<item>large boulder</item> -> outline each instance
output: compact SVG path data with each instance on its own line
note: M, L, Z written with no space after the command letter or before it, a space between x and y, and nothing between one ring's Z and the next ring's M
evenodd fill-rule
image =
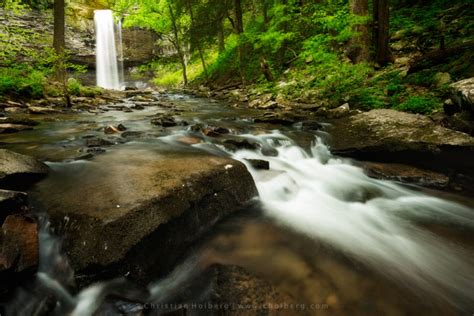
M33 182L42 178L48 173L49 169L45 164L32 157L20 154L4 149L0 149L0 188L25 188Z
M450 85L452 92L452 100L456 103L463 109L471 114L471 117L474 117L474 77L470 78L456 82Z
M65 249L75 270L86 275L99 274L105 277L128 273L132 279L141 280L150 277L154 273L161 274L171 267L186 248L219 219L240 208L258 193L252 178L242 163L227 158L217 157L195 153L191 155L173 154L162 156L152 151L132 146L124 147L97 157L90 163L74 166L78 169L66 174L56 172L37 185L37 190L32 194L40 196L54 226L60 230L65 239Z
M467 134L440 126L427 117L388 109L378 109L333 121L329 129L332 138L330 142L331 151L336 154L352 157L363 160L406 163L418 165L426 168L444 171L454 169L472 173L474 169L474 138Z

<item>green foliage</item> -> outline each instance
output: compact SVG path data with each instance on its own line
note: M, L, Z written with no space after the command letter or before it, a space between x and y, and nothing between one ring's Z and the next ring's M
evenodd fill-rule
M229 74L238 72L238 67L237 60L238 62L237 48L239 44L239 38L236 34L231 34L226 40L226 47L224 51L218 55L215 61L209 65L208 69L211 75L215 79L222 78Z
M371 86L367 87L363 87L355 90L349 102L354 105L361 109L366 110L381 108L386 108L387 106L386 96L384 95L383 90L376 86Z
M352 16L347 0L309 1L302 2L297 0L279 1L274 0L242 1L244 32L237 35L235 24L235 15L234 1L228 0L118 0L116 9L130 14L125 18L125 25L146 27L159 33L165 46L171 46L182 54L161 59L149 66L156 74L155 84L176 87L183 83L181 60L187 65L188 79L194 83L212 82L218 85L243 80L255 91L270 93L303 102L315 102L323 99L328 101L331 107L349 101L352 106L362 109L392 108L420 113L428 113L439 106L440 100L446 93L445 87L434 87L434 74L441 71L464 75L474 71L469 60L473 53L466 53L462 60L449 61L455 69L444 69L442 65L406 76L401 74L400 64L390 65L376 70L371 63L353 64L346 55L350 41L355 35L354 26L370 22L370 16ZM391 7L391 33L400 32L397 38L414 42L414 48L420 47L431 49L439 44L442 28L446 26L446 43L456 40L456 33L472 30L473 24L466 18L469 5L467 0L436 0L429 3L425 1L407 2L396 2ZM196 49L203 48L209 76L205 76ZM225 49L218 53L217 40L220 29L225 35ZM456 17L462 12L463 29L459 30L459 23L448 24L452 17Z
M70 78L67 83L67 90L70 95L92 97L99 95L102 93L102 89L98 87L91 87L83 86L78 79Z
M45 74L46 73L21 65L17 67L0 68L0 95L11 94L16 96L35 97L43 96L43 89L46 81Z
M103 93L103 89L99 87L93 86L81 86L80 93L81 96L88 97L92 97L100 95Z
M73 78L70 78L67 83L67 89L69 94L79 96L81 93L81 88L82 86L79 81Z
M433 84L435 72L430 69L426 70L425 70L418 72L417 72L407 77L406 81L411 84L419 86L429 87Z
M0 23L0 94L9 94L17 96L30 97L38 97L43 95L47 76L51 74L51 66L55 58L52 49L43 45L49 38L36 33L29 29L25 29L11 22L15 17L21 17L29 8L20 1L12 0L7 0L2 4L4 16L6 23ZM40 51L36 47L43 47Z
M408 99L397 106L396 109L410 112L423 114L427 114L431 113L435 109L441 107L441 103L439 99L433 97L427 96L412 96L408 98Z

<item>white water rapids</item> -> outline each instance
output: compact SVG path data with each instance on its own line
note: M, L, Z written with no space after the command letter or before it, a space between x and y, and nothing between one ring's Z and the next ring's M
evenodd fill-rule
M247 164L256 182L260 197L267 215L292 228L309 236L326 242L334 247L355 257L384 274L404 283L410 287L415 286L444 298L455 305L467 303L472 306L474 299L474 266L472 260L473 256L460 246L450 243L419 227L415 223L441 223L458 227L474 227L474 211L458 204L412 191L391 182L372 179L365 175L362 169L352 165L349 161L332 156L326 146L317 139L309 154L283 134L275 133L267 135L247 136L277 149L278 153L276 157L263 156L260 152L246 150L235 153L232 157ZM245 158L266 160L270 162L270 171L259 171L252 168Z
M260 143L262 147L275 149L278 155L266 156L259 150L240 150L230 155L246 164L255 180L264 210L267 216L296 231L319 240L355 258L375 270L409 287L448 301L462 310L474 306L474 268L472 253L431 233L419 225L425 223L435 223L470 229L474 227L474 211L465 206L410 190L392 182L372 179L365 175L362 169L352 165L350 161L332 156L325 145L317 138L309 153L297 145L292 140L277 131L271 134L241 136ZM42 241L43 255L38 277L40 284L62 302L61 308L66 308L70 315L89 315L99 308L105 298L121 281L95 284L74 296L67 293L65 281L44 261L52 262L54 257L51 253L51 243ZM199 258L190 258L165 279L151 284L141 298L148 302L163 302L169 296L182 289L187 280L200 272L196 264ZM270 170L257 170L252 168L246 159L262 159L270 162ZM222 155L222 148L211 143L193 145L212 152L219 151ZM68 267L63 261L55 259L63 266Z

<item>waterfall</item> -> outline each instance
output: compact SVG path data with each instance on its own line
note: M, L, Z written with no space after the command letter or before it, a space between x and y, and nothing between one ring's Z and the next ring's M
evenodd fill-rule
M111 10L95 10L94 13L95 13L94 17L96 34L96 70L97 86L98 86L108 89L115 89L117 90L121 88L119 76L117 54L115 39L113 14Z

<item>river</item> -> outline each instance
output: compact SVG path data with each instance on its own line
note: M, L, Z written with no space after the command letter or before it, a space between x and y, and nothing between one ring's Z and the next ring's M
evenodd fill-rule
M149 280L148 286L137 289L126 281L117 280L94 284L78 292L71 291L63 282L73 275L59 246L61 239L52 232L45 215L40 239L41 255L38 282L30 288L21 290L9 307L12 313L31 314L41 309L52 296L40 289L47 287L60 303L55 307L57 314L86 315L143 314L148 304L200 301L203 290L202 286L189 292L183 300L181 290L198 278L202 284L203 268L217 263L240 266L275 286L278 290L289 294L305 307L301 313L323 315L408 315L446 315L471 314L474 310L474 259L472 233L474 229L473 200L420 189L393 182L369 178L354 161L332 155L324 141L330 136L323 132L307 130L298 125L284 126L252 122L253 110L228 107L214 101L181 95L157 96L174 103L176 120L190 123L164 129L151 125L149 116L167 110L159 106L148 106L139 111L126 112L109 107L99 113L88 112L50 117L32 131L27 131L2 138L4 147L46 160L54 172L31 191L32 203L38 213L47 214L47 210L42 208L42 199L54 199L55 189L62 187L75 188L68 175L80 172L86 177L99 176L90 170L91 160L84 156L82 140L92 137L104 137L103 126L122 124L135 133L127 137L114 136L116 145L106 148L110 156L139 154L150 159L156 159L156 153L186 155L202 151L221 156L229 156L246 164L259 190L259 199L253 206L221 221L196 244L169 275L160 280ZM211 137L198 137L189 126L194 124L212 125L230 129L235 139L243 139L260 144L261 150L249 149L230 150ZM254 169L248 159L269 161L269 170ZM132 100L124 100L120 106L133 106ZM111 160L99 168L108 168L115 163ZM160 314L164 310L152 309L146 312ZM205 314L204 310L192 310L191 314ZM295 314L294 309L285 314ZM111 295L122 299L110 299Z

